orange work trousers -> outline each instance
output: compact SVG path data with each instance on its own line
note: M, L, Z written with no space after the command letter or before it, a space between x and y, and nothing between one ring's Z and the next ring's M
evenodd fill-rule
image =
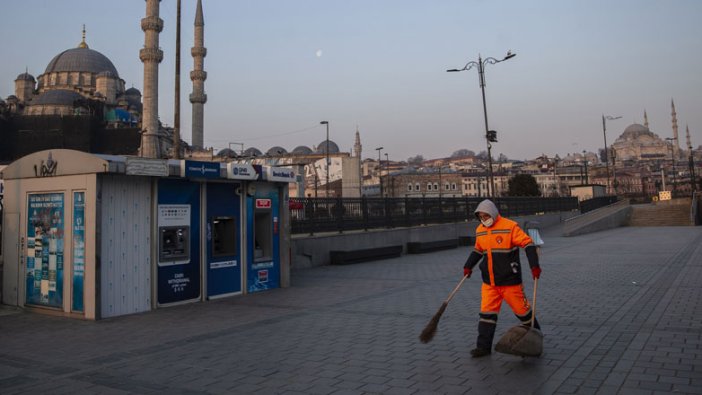
M483 283L481 290L481 316L486 315L496 315L499 313L503 299L507 303L515 314L521 318L526 316L531 311L531 307L525 296L522 284L502 286L493 286Z

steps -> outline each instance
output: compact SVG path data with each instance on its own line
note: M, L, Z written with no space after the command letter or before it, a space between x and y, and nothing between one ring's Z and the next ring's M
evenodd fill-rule
M642 205L632 205L633 210L629 226L689 226L693 225L690 218L690 211L691 199L679 199Z

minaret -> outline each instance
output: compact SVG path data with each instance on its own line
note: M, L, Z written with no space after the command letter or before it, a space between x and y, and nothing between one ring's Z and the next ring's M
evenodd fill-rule
M190 101L192 104L192 143L193 147L202 148L204 144L204 104L207 100L207 96L204 91L204 82L207 78L207 74L204 70L204 61L207 51L204 45L204 21L201 0L198 0L194 26L194 47L191 48L191 54L193 58L194 68L190 73L190 77L193 83L193 92L190 96Z
M362 146L360 140L360 134L357 126L355 135L354 152L354 156L361 158Z
M647 129L651 130L649 128L649 124L646 110L644 110L644 127L645 125L646 129Z
M679 150L678 129L677 118L673 99L671 99L671 106L672 110L671 114L672 118L672 126L674 142L673 143L674 157L677 158L679 157Z
M160 0L146 0L146 17L141 20L141 26L145 34L145 43L139 54L140 59L144 64L144 73L142 126L142 139L140 151L141 157L160 158L159 138L158 95L158 72L159 64L163 58L163 51L159 49L159 35L163 28L163 21L159 16L159 6Z
M361 155L362 151L362 147L360 139L360 134L357 125L355 136L355 141L353 149L354 151L354 155L358 160L358 189L359 197L363 196L362 187L363 183L362 166L362 159Z

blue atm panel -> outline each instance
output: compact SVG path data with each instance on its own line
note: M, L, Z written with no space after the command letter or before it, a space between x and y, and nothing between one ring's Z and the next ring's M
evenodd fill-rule
M241 233L240 196L235 192L241 184L207 183L207 226L206 235L207 257L207 298L242 292L242 270L240 237Z
M160 179L158 183L158 198L157 203L158 233L156 242L158 246L157 267L158 288L157 293L158 304L168 304L201 298L200 285L201 280L200 269L200 184L184 180Z
M255 196L247 198L247 208L248 212L247 231L249 236L248 243L249 252L247 263L247 291L251 293L280 287L280 256L279 249L280 229L279 200L277 187L258 187Z

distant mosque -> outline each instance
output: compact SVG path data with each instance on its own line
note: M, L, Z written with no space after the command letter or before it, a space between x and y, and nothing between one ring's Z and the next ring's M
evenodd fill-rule
M648 162L664 160L668 160L673 156L677 159L681 159L683 153L680 148L679 141L677 119L674 102L671 99L671 109L673 137L663 139L649 129L648 117L644 110L644 125L636 123L627 126L624 131L615 141L612 145L614 155L615 163L636 162ZM690 137L688 128L687 133L688 150L691 150Z
M86 42L84 26L82 40L76 48L67 49L57 55L50 61L45 70L37 79L26 71L15 78L15 94L8 96L5 102L10 114L35 116L40 115L58 115L62 116L91 114L96 111L96 104L100 104L100 109L106 121L112 123L137 124L140 120L142 111L141 92L134 88L125 89L125 81L121 79L113 63L103 54L90 48Z
M158 68L163 56L158 37L165 23L159 16L159 0L146 0L146 16L140 21L145 39L138 56L144 65L144 80L143 93L134 87L128 88L110 58L87 46L85 25L81 41L76 48L70 48L53 57L42 74L35 78L26 70L15 78L15 93L0 102L0 162L8 162L33 152L55 148L65 148L95 153L145 156L155 158L173 157L174 129L161 124L158 115ZM204 72L204 59L206 52L204 45L204 21L201 0L198 0L194 25L195 45L191 50L193 69L189 75L194 88L189 98L192 105L192 147L180 140L180 150L189 153L203 149L204 105L207 100L203 85L208 73Z

